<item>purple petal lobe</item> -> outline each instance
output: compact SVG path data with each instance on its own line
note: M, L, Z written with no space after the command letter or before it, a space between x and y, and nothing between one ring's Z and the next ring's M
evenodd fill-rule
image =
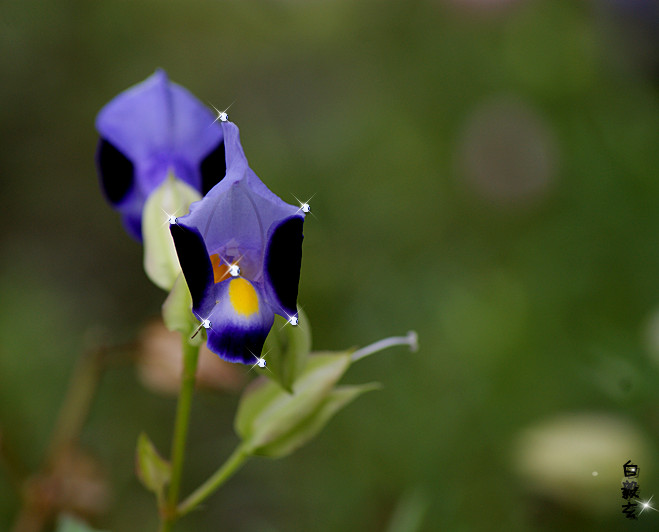
M145 81L121 93L103 108L97 117L96 124L99 133L134 161L146 160L158 153L177 152L189 161L200 161L215 147L222 138L222 130L217 124L213 124L213 113L184 88L170 81L164 71L159 70Z
M207 331L208 339L207 346L214 352L227 361L248 364L254 364L260 357L264 342L274 321L274 314L271 308L266 304L262 293L262 289L259 285L241 278L228 280L216 285L215 296L217 303L208 316L211 326ZM256 298L254 303L241 301L239 297L237 302L235 294L231 294L232 283L247 284L248 297Z
M272 294L279 305L289 316L297 316L297 303L298 289L301 265L303 235L302 230L304 219L300 216L295 216L284 220L274 228L269 239L265 260L266 277Z
M222 327L218 333L213 330L209 330L207 345L209 349L220 356L221 358L230 362L248 364L255 364L258 360L266 338L269 331L262 328L250 330L232 326L227 324Z
M183 225L197 228L204 239L209 255L216 253L228 260L226 253L233 254L235 259L242 257L241 268L246 267L249 271L248 277L258 281L263 275L263 261L268 235L272 227L283 219L297 214L299 209L286 203L268 189L248 166L239 139L238 127L226 121L223 126L227 168L226 177L209 191L203 200L192 205L188 216L181 219Z

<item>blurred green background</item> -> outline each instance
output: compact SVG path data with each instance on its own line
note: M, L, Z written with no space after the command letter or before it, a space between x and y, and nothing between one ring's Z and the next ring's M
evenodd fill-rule
M0 7L0 165L3 218L0 263L0 427L2 443L28 471L38 468L77 356L92 345L130 341L158 311L164 296L143 274L141 247L127 236L99 192L93 157L96 145L95 114L107 101L161 67L203 101L229 109L252 167L273 191L289 202L310 197L314 217L307 217L299 301L312 322L315 349L340 349L417 329L422 349L414 355L399 347L366 359L349 370L347 382L382 381L384 390L366 395L337 416L316 440L284 460L254 459L198 512L179 522L178 531L317 531L618 530L657 530L659 513L646 511L633 523L621 514L621 465L630 459L640 466L640 496L659 495L659 453L659 279L659 190L658 13L653 0L527 1L465 0L120 2L6 0ZM81 442L99 461L113 489L109 508L93 522L113 532L156 530L155 503L134 477L133 451L140 430L146 430L159 448L168 453L176 399L147 391L126 364L105 373ZM238 441L231 428L238 394L201 392L195 398L183 492L191 490L222 462ZM0 473L0 530L10 530L20 502L3 469ZM552 421L575 412L583 417L567 427Z

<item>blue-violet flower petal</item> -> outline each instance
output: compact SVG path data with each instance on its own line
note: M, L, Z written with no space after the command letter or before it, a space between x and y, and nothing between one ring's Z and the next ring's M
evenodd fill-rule
M159 70L143 82L119 94L100 111L95 122L100 136L96 159L101 185L107 199L120 213L127 231L141 241L141 215L146 198L161 184L170 172L203 195L225 176L225 157L222 130L219 124L214 122L213 113L184 88L170 81L164 71Z

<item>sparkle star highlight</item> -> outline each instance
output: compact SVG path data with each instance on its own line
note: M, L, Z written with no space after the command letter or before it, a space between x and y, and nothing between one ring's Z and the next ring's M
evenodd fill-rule
M229 108L233 105L234 101L223 111L219 111L213 104L208 104L216 111L217 115L216 119L215 119L211 125L216 123L218 120L222 122L227 122L228 120L228 116L227 112Z
M198 316L196 317L200 320L200 324L195 330L190 338L191 340L195 338L202 328L207 329L207 330L212 328L212 324L210 320L207 318L202 318Z
M165 216L165 221L163 222L163 226L167 224L172 225L177 223L178 219L176 215L179 209L173 213L170 213L161 208L161 209Z
M290 325L295 327L299 326L299 318L297 315L293 315L286 313L285 314L286 321L279 329L280 331L284 329L286 326ZM298 307L302 310L303 310L303 306Z
M250 352L255 358L256 362L253 364L248 372L252 370L257 367L264 369L271 370L267 367L267 363L265 359L269 352L269 350L261 357L259 357Z
M239 265L240 261L244 258L244 254L239 256L239 258L232 262L227 261L224 257L221 257L222 262L227 266L227 273L233 277L239 276L241 272Z
M659 511L651 505L651 502L654 496L653 494L647 501L643 501L636 499L636 500L641 506L641 508L639 512L639 515L643 513L646 509L647 510Z
M298 212L302 212L306 214L312 213L311 212L311 208L309 203L313 198L315 195L314 193L310 198L305 201L304 202L300 200L294 194L293 196L300 205Z

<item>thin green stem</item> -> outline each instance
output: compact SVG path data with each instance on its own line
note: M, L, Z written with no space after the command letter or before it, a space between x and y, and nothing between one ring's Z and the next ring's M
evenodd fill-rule
M174 522L179 516L176 511L181 481L192 400L195 384L196 372L200 347L190 345L185 335L182 340L183 348L183 370L180 390L178 400L171 455L171 476L165 508L161 508L161 532L169 532Z
M205 482L198 488L179 505L177 514L181 516L185 515L195 508L212 494L228 480L242 465L250 455L242 446L238 446L222 466Z
M165 517L161 517L161 521L160 525L159 532L170 532L172 529L172 525L173 527L174 520L166 519Z

